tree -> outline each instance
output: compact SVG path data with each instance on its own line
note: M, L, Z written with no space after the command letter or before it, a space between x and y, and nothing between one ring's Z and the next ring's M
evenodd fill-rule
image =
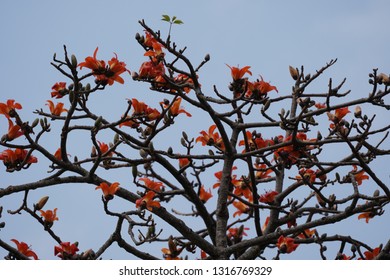
M261 78L252 80L250 67L227 66L233 80L223 92L215 85L211 93L201 85L201 69L211 60L208 54L198 65L194 65L185 54L186 48L179 48L171 39L171 26L183 22L175 17L162 16L170 25L167 38L150 28L143 20L139 22L145 31L144 35L136 34L135 39L145 51L145 61L136 72L130 72L116 54L107 62L98 58L98 49L81 63L64 48L64 58L53 57L52 66L68 80L55 83L51 93L52 99L68 99L67 103L47 101L49 112L41 109L34 112L39 117L30 123L21 115L22 105L12 99L0 104L0 112L9 126L0 143L4 148L0 155L7 172L21 173L44 158L50 161L49 176L37 181L0 188L0 198L11 198L18 193L25 193L20 208L7 210L9 215L25 213L42 225L42 231L56 242L55 255L62 259L98 259L109 247L116 244L132 255L142 259L166 258L245 259L265 258L266 253L276 259L312 244L318 246L321 258L350 259L385 259L390 257L390 240L384 240L385 244L370 245L349 235L328 235L325 226L354 219L369 223L371 219L381 219L390 200L390 189L371 165L376 159L390 154L385 146L390 126L376 127L375 118L379 113L386 114L390 107L384 100L390 92L390 77L375 69L369 74L372 91L365 98L346 100L350 91L341 92L345 79L335 86L331 78L324 93L312 93L308 87L338 60L332 60L312 74L306 74L304 67L289 67L293 84L291 93L279 95L277 87ZM101 247L80 251L78 242L63 240L54 225L60 222L56 208L47 208L48 196L32 202L28 197L34 190L71 183L86 184L102 192L102 204L105 214L117 222L111 234ZM134 81L148 84L161 103L155 108L136 98L129 98L114 122L94 112L89 102L99 92L116 83L124 84L125 74L131 74ZM201 132L183 131L175 143L164 143L164 135L177 133L175 122L180 118L209 119L209 124ZM9 252L7 259L39 258L24 240L0 240L0 246ZM60 126L59 147L54 153L46 149L42 139L51 132L53 126ZM69 138L84 132L81 143L91 154L73 156ZM106 179L106 173L125 169L132 176L114 181ZM129 202L123 211L112 210L119 199ZM157 244L161 251L143 249L147 243ZM327 253L327 244L337 244L337 251ZM373 106L378 113L371 116L363 112ZM377 187L368 191L364 185L368 182ZM6 222L1 222L1 230L6 230ZM102 141L110 137L113 142Z

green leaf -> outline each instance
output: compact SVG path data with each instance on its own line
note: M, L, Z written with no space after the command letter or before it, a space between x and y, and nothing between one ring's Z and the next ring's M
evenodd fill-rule
M162 15L162 19L160 20L170 22L170 17L167 15Z
M181 24L185 23L181 20L177 19L178 20L174 20L173 23L176 24Z
M172 18L172 22L174 22L177 18L178 17L174 16Z

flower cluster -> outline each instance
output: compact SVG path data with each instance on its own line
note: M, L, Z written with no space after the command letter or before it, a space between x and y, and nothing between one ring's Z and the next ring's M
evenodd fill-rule
M286 136L288 137L279 136L276 138L275 144L280 143L297 142L297 144L293 144L285 146L279 148L274 151L274 159L278 162L284 163L285 167L289 169L294 164L301 158L308 158L310 151L315 147L310 144L318 139L307 139L307 135L303 132L298 132L295 137L295 139L293 135Z
M153 208L160 208L161 206L160 202L156 200L153 200L157 197L157 193L164 191L164 187L162 182L157 182L146 177L138 179L144 183L145 192L144 193L140 198L136 200L136 207L139 209L143 209L145 208L149 210L149 211L153 211Z
M246 66L242 68L236 67L232 67L227 65L231 71L231 76L233 80L230 85L230 89L233 93L234 97L237 98L243 95L249 99L261 100L265 98L269 92L274 90L278 92L277 88L269 83L264 81L263 77L260 76L261 80L257 79L256 81L252 82L248 81L248 78L244 78L245 74L253 75L250 70L250 66Z
M178 90L188 93L194 88L194 83L193 79L184 73L180 73L176 76L171 75L169 78L166 74L165 64L165 54L163 50L165 48L163 44L158 41L151 33L145 31L145 36L139 36L138 41L146 50L143 56L147 56L149 60L142 63L139 69L139 73L134 73L133 78L141 80L151 82L152 86L157 89L166 90L174 93L180 91Z
M4 165L6 166L6 170L9 172L21 170L21 169L29 166L30 164L38 162L37 158L33 156L26 150L18 148L14 149L16 150L8 149L6 150L1 153L0 154L0 160L3 161Z

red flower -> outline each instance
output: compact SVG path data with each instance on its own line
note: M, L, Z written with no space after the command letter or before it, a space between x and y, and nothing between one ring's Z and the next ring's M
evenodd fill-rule
M246 136L250 152L251 151L267 147L274 144L274 141L270 140L265 140L260 136L262 135L253 135L252 132L248 131L246 131ZM239 146L245 146L245 140L241 140L239 143ZM243 153L247 152L246 151L244 148Z
M115 194L116 192L119 188L119 183L117 182L115 182L110 185L109 186L106 182L102 182L100 185L95 188L95 190L100 189L102 190L105 200L111 200Z
M51 100L47 100L48 103L45 105L49 105L48 106L52 115L56 116L60 116L62 112L67 112L68 110L63 108L65 104L60 102L55 105L54 104Z
M155 120L160 116L160 112L156 109L153 109L143 102L138 101L138 100L134 98L130 101L132 102L133 112L133 117L144 117L146 121L151 121Z
M52 88L51 97L54 98L54 97L58 99L59 98L61 98L65 95L66 91L66 82L58 82L52 86Z
M173 103L169 110L170 114L173 116L177 116L179 114L183 113L187 115L189 117L193 116L192 115L186 111L180 106L181 104L182 98L178 97ZM170 105L165 105L165 107L169 106Z
M249 202L253 202L253 198L252 187L251 183L246 177L242 176L240 180L232 179L232 183L234 186L234 194L238 196L244 196Z
M146 208L150 211L153 211L153 208L160 208L161 206L159 202L153 200L156 194L154 191L148 191L144 196L136 200L136 207L139 208Z
M202 202L205 203L213 196L210 189L207 192L204 187L205 186L201 186L201 187L199 191L199 197Z
M149 177L143 177L145 178L140 178L139 180L144 182L145 186L148 190L151 190L156 192L160 192L164 190L164 187L162 182L157 182L148 178Z
M315 105L314 106L318 109L322 109L327 107L325 103L315 103Z
M140 66L138 77L142 79L156 79L157 77L161 77L165 74L165 70L164 65L162 62L158 63L156 63L152 61L149 61L142 63L141 68Z
M335 110L334 114L329 112L327 112L327 113L329 120L333 122L333 126L332 124L331 127L332 129L336 123L337 124L343 119L346 114L350 113L348 107L342 107L344 108L339 108Z
M184 86L183 89L186 93L189 93L194 86L194 84L193 80L186 75L184 74L179 74L178 76L174 78L174 82L181 86Z
M120 62L117 57L117 55L115 52L115 57L108 61L108 67L106 72L105 75L106 76L108 85L112 85L115 81L121 84L125 84L123 78L119 76L126 71L130 73L126 68L126 64L124 62Z
M90 56L85 59L85 61L79 64L80 70L84 67L91 69L93 74L99 82L105 83L111 86L115 81L123 84L124 82L123 78L119 76L125 72L130 72L126 68L126 64L119 61L116 54L113 58L109 61L107 67L105 61L96 59L96 55L98 50L98 46L94 52L93 57Z
M365 258L365 260L373 260L378 256L381 251L381 248L379 247L377 247L372 250L373 251L368 251L364 252Z
M81 69L84 67L91 69L95 75L103 74L105 71L106 66L105 61L96 59L96 55L98 50L98 47L97 47L94 52L93 57L90 56L84 59L86 60L78 65L80 68Z
M256 164L256 162L254 166L256 171L255 175L256 179L266 179L272 177L269 174L273 172L273 170L269 168L268 170L266 164Z
M218 182L213 185L213 188L216 188L220 186L220 182L222 178L222 171L218 171L220 172L216 172L214 175L218 180ZM232 182L237 183L235 182L239 180L236 180L236 175L233 175L232 178ZM235 167L234 165L232 168L232 171L237 169L236 165Z
M315 235L317 231L315 230L317 229L310 230L312 229L305 229L304 232L299 234L298 237L299 238L303 239L310 238Z
M171 236L168 241L168 248L162 248L161 251L163 252L165 261L166 260L179 260L182 259L178 257L185 247L179 247L176 242Z
M289 237L280 236L277 241L276 245L279 249L279 252L282 253L286 253L288 254L296 250L296 248L300 245L294 243L294 239Z
M162 45L156 41L155 40L152 44L151 49L145 52L144 55L144 56L148 56L151 57L154 62L157 62L161 60L164 56L165 55L163 51L162 50Z
M353 170L351 171L358 185L361 185L363 180L368 180L369 178L369 176L365 174L365 171L363 169L359 171L357 171L357 166L355 165L353 165Z
M367 211L369 212L364 212L358 215L358 219L360 220L361 219L365 219L366 223L369 223L369 220L373 218L374 216L375 218L376 213L372 211Z
M242 224L240 227L233 228L229 228L228 231L227 236L230 241L234 244L236 244L242 241L243 237L243 236L247 236L245 230L249 230L249 228L245 228Z
M59 220L56 213L57 213L57 208L54 208L54 210L45 210L47 211L40 210L41 216L45 219L43 220L49 224L51 224L55 222L53 221Z
M179 160L179 168L181 169L187 166L191 163L191 160L188 158L181 158L177 159Z
M259 201L267 204L273 204L275 202L275 198L279 193L276 191L266 191L265 194L261 195L259 199Z
M237 210L234 214L233 212L233 217L240 216L242 214L248 213L251 209L248 205L240 201L236 200L234 201L233 202L233 206L236 207Z
M19 241L15 239L11 239L11 241L15 243L19 252L20 253L27 257L31 257L36 260L38 260L38 257L35 252L31 250L29 246L24 242L19 242Z
M223 151L225 149L223 141L218 132L214 132L215 128L216 130L216 126L215 124L210 126L208 132L204 131L204 130L199 133L203 136L200 136L196 138L196 142L201 142L202 144L202 146L208 145L210 146L214 146Z
M54 249L54 255L57 256L62 259L70 259L75 255L78 250L79 252L78 246L78 242L76 242L72 244L69 243L71 242L62 242L61 241L60 246L55 246Z
M127 115L124 119L124 121L119 124L120 129L123 126L127 126L132 128L136 128L139 127L140 124L134 120L133 119L132 117L128 116Z
M103 142L97 141L99 145L99 148L103 156L104 154L107 157L112 157L114 153L115 152L111 151L108 153L107 153L110 149L109 145Z
M158 43L158 42L149 32L145 31L145 36L144 45L150 48L152 48L153 44Z
M286 167L290 168L292 164L296 163L298 159L302 157L306 157L309 150L313 149L313 146L305 145L300 146L296 147L295 145L287 145L289 146L282 147L277 149L274 153L274 157L277 161L281 161L286 164ZM305 133L300 132L296 134L296 140L300 141L304 143L310 143L314 139L308 140L307 141L307 137ZM278 142L288 142L292 140L292 135L288 136L288 137L284 138L281 136L277 137L279 138Z
M264 81L262 76L259 77L261 77L261 81L257 80L255 83L247 82L247 91L245 96L249 98L250 97L252 97L256 99L264 98L267 94L269 92L273 90L276 90L274 91L278 92L277 88L269 83Z
M0 160L2 160L4 164L7 168L7 170L13 170L15 169L20 170L24 165L25 164L30 164L35 163L38 161L36 157L30 155L27 157L28 153L27 151L22 149L17 148L14 150L8 149L0 153Z
M13 117L14 115L15 110L18 109L18 110L22 109L22 108L21 104L15 102L14 100L10 99L5 103L0 103L0 114L2 114L4 115L8 118Z
M262 227L262 231L264 232L267 228L270 220L270 218L268 215Z
M234 81L236 81L242 79L245 74L248 73L250 75L252 75L252 73L250 70L249 72L250 66L246 66L242 68L234 67L232 67L226 64L231 70L231 75Z
M58 160L62 160L61 152L61 148L58 148L54 154L54 157Z
M9 126L8 131L6 135L5 136L5 140L7 141L11 141L23 135L24 135L24 133L19 125L14 125L10 118L9 120L8 118Z

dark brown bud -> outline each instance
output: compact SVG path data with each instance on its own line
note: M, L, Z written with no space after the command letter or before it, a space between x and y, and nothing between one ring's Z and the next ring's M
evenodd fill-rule
M299 74L298 69L291 66L289 66L289 70L290 74L293 79L293 80L297 80L299 76Z
M34 210L38 211L42 209L43 209L43 208L47 202L49 198L49 196L45 196L43 197L39 200L37 204L34 205Z

